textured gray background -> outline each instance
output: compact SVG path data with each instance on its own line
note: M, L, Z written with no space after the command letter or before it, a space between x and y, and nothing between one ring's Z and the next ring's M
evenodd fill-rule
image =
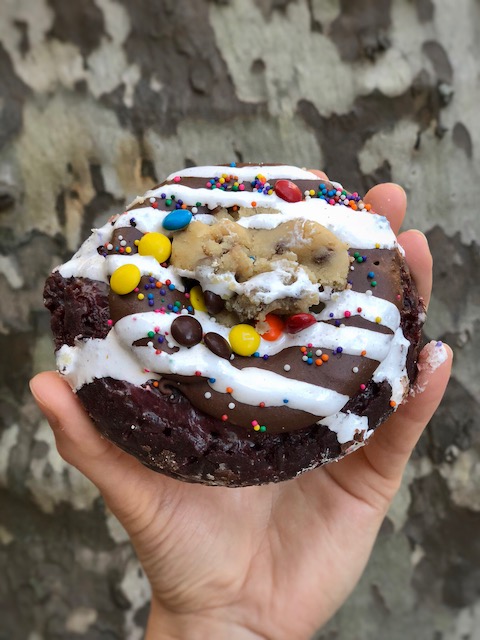
M454 373L445 400L420 443L399 494L384 525L367 572L347 604L319 635L322 640L471 640L480 638L480 443L478 420L480 329L479 305L480 101L480 0L157 0L0 0L0 640L141 638L148 608L148 586L121 528L104 507L95 488L58 458L49 429L33 404L25 382L32 373L54 366L47 316L42 306L42 283L51 268L69 256L93 226L170 171L191 164L238 160L284 162L325 169L332 177L362 192L377 181L394 180L404 185L410 197L409 224L427 233L435 256L435 290L426 331L427 337L448 339L456 354Z

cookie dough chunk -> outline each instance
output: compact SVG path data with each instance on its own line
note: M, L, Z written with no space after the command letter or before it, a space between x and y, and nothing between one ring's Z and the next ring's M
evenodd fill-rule
M236 313L240 319L262 318L270 312L287 315L306 311L319 302L319 286L341 290L345 288L350 262L347 245L319 223L313 221L300 219L289 220L272 229L247 229L228 218L223 218L209 225L194 221L184 232L178 234L173 241L171 262L183 275L197 279L205 287L220 295L226 302L227 309Z

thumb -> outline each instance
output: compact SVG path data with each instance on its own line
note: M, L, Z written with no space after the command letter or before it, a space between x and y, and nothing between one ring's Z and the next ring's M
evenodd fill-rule
M95 427L67 382L54 372L45 372L37 375L30 382L30 389L40 409L47 419L55 435L57 449L64 460L77 468L98 487L114 512L117 505L125 506L125 501L134 485L150 472L136 460L102 437Z

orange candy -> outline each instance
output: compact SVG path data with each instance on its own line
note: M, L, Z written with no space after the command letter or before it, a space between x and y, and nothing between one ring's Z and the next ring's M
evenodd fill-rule
M274 341L278 339L283 333L285 324L281 317L277 315L271 314L267 314L265 320L269 326L268 331L262 335L262 339L269 341Z

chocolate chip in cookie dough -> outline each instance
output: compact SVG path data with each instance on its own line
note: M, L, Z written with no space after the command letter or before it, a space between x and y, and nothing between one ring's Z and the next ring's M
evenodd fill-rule
M211 315L215 315L219 313L224 310L225 304L222 298L218 295L208 290L203 291L205 304L208 311Z

